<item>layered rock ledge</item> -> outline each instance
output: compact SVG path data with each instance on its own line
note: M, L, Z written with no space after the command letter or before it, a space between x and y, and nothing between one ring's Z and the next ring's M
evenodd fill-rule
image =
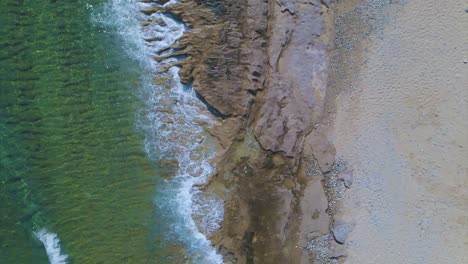
M325 263L341 258L342 254L333 254L337 246L332 244L330 228L333 224L333 210L329 210L330 198L324 184L325 173L334 173L334 150L320 126L326 102L328 61L326 52L332 47L332 13L329 0L183 0L179 3L166 8L153 7L143 11L148 14L159 11L172 13L190 27L180 41L173 46L177 51L171 56L186 55L185 59L173 63L181 67L180 73L183 82L192 83L201 100L206 103L217 120L216 125L208 131L218 142L217 171L206 190L217 194L225 200L225 218L221 229L210 238L227 263ZM324 240L323 246L315 246L315 242Z

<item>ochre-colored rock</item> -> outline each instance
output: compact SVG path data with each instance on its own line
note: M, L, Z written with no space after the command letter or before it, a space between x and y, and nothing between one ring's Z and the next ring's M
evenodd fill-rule
M183 82L192 82L200 98L210 107L216 121L208 131L218 143L217 170L216 176L204 190L216 192L225 200L225 217L221 229L210 237L226 263L297 263L310 258L305 248L310 234L325 235L332 220L327 212L328 201L322 183L323 175L334 163L334 149L322 133L311 133L320 122L325 102L327 79L327 53L329 46L330 25L325 22L330 20L329 1L310 0L306 1L298 0L183 0L163 11L174 14L190 27L179 42L173 46L178 49L174 55L187 55L186 59L173 63L181 67L180 74ZM304 167L318 163L321 170L315 176L309 174ZM143 11L148 14L162 10L157 6ZM165 71L168 67L161 67L159 71Z

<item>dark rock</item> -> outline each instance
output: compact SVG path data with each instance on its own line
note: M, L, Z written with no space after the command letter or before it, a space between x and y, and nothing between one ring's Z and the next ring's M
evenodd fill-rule
M331 2L331 0L321 0L321 1L325 6L329 7L329 6Z

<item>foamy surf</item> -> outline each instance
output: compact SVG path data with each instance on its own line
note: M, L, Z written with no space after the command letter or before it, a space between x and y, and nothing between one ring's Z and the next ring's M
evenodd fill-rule
M219 228L223 219L224 209L223 201L214 195L205 194L193 186L205 184L214 170L209 161L214 156L215 150L209 143L201 123L209 126L213 122L204 104L198 99L192 87L181 84L178 67L170 67L166 73L156 73L156 69L177 59L169 58L158 63L153 57L159 55L170 55L173 51L170 47L183 36L186 26L169 15L158 12L151 15L146 15L139 11L152 4L138 2L137 0L110 0L102 11L97 12L92 16L95 21L118 34L122 40L124 48L128 55L139 62L144 70L139 91L147 109L140 113L138 126L145 131L145 149L150 160L168 159L177 161L178 167L176 175L159 186L156 204L171 222L170 234L165 234L171 239L176 239L184 244L187 249L185 258L195 263L217 264L223 262L222 258L211 245L205 234L209 234ZM164 6L175 4L177 0L168 1Z
M36 232L34 232L35 237L40 240L44 246L48 257L51 264L66 264L68 256L66 254L62 254L62 251L60 245L60 241L57 235L58 234L48 232L46 229L41 229L40 231Z

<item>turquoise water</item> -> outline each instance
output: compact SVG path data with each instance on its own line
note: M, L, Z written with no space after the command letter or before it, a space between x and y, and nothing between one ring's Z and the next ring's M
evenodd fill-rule
M177 68L173 67L166 73L156 74L155 69L159 67L151 57L175 42L183 33L185 26L171 17L160 13L145 18L139 11L140 5L137 0L35 1L2 0L0 4L0 257L0 263L220 263L221 259L201 232L208 233L218 229L223 216L223 203L214 196L206 194L192 185L205 183L214 168L208 163L214 151L199 121L210 123L205 106L197 100L191 87L180 84ZM166 166L162 159L178 166ZM144 42L145 39L161 39L155 42Z
M144 149L144 134L136 128L136 112L143 107L137 95L141 72L138 63L126 56L115 36L105 33L103 28L91 22L91 11L88 4L99 6L104 1L31 1L1 0L0 5L0 210L0 263L48 263L43 244L33 236L33 232L44 228L58 235L64 252L72 263L158 263L161 254L155 222L155 207L153 201L158 180L156 166L148 159Z
M192 185L205 183L214 168L208 163L214 152L210 140L198 122L211 123L205 107L197 100L192 88L181 84L175 67L170 68L169 72L159 74L154 70L160 66L151 57L175 42L183 33L185 26L170 16L158 13L146 18L138 11L141 7L137 0L91 0L63 1L1 0L0 6L0 263L222 263L221 259L201 232L210 233L218 228L223 216L223 203L214 196L205 194ZM167 167L161 160L172 161L177 167ZM161 40L147 43L144 38Z

